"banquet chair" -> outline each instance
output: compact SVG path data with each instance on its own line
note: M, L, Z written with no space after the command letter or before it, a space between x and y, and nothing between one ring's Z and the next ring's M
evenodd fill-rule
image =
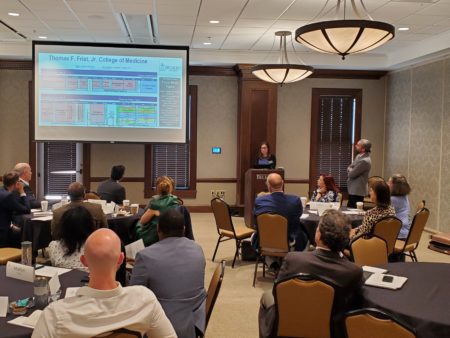
M21 249L14 248L8 247L3 247L5 248L0 248L0 265L6 265L8 261L16 262L20 262L21 260L21 253L22 253Z
M220 291L224 275L225 267L225 260L222 260L218 265L215 270L212 277L208 288L206 302L206 310L205 331L206 331L214 306Z
M372 230L371 234L381 238L385 240L387 245L387 252L388 256L392 254L394 250L396 241L399 233L402 226L402 222L397 218L393 216L389 216L381 219L375 224Z
M385 240L376 236L373 236L367 239L367 234L361 234L353 239L350 244L351 255L355 264L362 266L366 265L370 266L388 264L387 245Z
M394 253L399 254L403 253L411 258L413 262L418 262L417 257L415 251L418 247L421 236L426 224L429 217L430 212L427 208L423 208L416 213L412 221L409 233L406 240L397 240L395 244Z
M273 337L303 337L326 338L331 337L331 327L332 311L335 291L333 285L328 282L310 274L296 274L276 281L274 285L273 290L275 305L275 324L273 330Z
M92 191L89 191L85 193L85 200L91 199L100 200L101 198L97 193Z
M232 265L232 269L233 268L240 249L242 240L250 237L255 231L245 226L234 226L232 220L229 206L226 202L219 198L215 198L211 200L211 206L215 220L216 225L219 236L214 252L212 259L214 261L218 248L219 244L224 241L234 239L236 243L236 249Z
M262 214L257 216L257 225L259 242L254 274L253 287L255 287L256 282L257 270L259 263L262 262L263 266L263 277L265 277L265 258L268 256L282 258L289 252L288 233L288 223L286 218L277 214Z
M366 309L361 309L349 312L346 314L345 323L347 334L347 338L358 338L362 337L367 338L412 338L416 337L414 329L409 327L404 323L390 315L377 309L368 308Z

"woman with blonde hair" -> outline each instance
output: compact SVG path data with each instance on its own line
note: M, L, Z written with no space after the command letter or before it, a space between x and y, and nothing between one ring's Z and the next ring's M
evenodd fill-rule
M157 230L157 225L159 220L159 216L166 211L177 207L182 204L178 197L172 194L175 188L175 183L172 178L165 176L157 177L156 184L156 190L157 194L151 198L143 214L136 227L136 234L137 238L142 238L145 246L148 246L159 241Z

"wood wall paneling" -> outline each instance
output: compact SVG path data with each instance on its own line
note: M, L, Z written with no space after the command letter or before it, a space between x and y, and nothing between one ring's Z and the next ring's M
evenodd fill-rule
M277 93L278 89L277 85L261 81L254 77L250 72L251 65L237 65L235 68L239 76L238 130L237 189L236 204L240 205L244 204L245 179L245 172L251 168L261 142L266 141L271 144L271 151L276 154L276 132L277 110Z

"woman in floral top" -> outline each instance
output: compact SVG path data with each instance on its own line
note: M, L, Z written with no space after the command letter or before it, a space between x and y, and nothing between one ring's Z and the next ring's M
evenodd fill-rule
M334 179L331 175L328 176L321 173L317 182L318 188L312 193L311 201L316 202L339 202L338 189L336 186Z
M61 238L50 242L48 249L50 259L53 266L71 269L78 269L87 271L87 267L83 266L80 260L80 256L84 254L84 244L88 236L97 229L94 219L88 210L82 206L77 206L67 210L63 215L61 219Z
M362 225L352 230L351 237L361 234L369 234L372 230L375 224L381 219L385 217L391 216L395 216L395 208L391 205L390 196L390 190L388 185L383 181L378 181L373 183L369 190L371 201L377 205L375 207L367 211L363 221Z

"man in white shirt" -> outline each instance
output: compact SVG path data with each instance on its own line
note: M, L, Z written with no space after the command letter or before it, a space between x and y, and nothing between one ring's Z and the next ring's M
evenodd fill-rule
M121 287L115 280L116 271L124 259L124 255L120 250L120 240L114 232L108 229L99 229L90 235L86 241L81 261L90 270L90 280L88 285L79 289L75 297L63 299L50 304L43 312L33 332L32 337L69 337L74 338L91 337L123 328L143 334L146 333L149 337L156 338L160 337L167 338L177 337L175 332L153 292L142 286Z

